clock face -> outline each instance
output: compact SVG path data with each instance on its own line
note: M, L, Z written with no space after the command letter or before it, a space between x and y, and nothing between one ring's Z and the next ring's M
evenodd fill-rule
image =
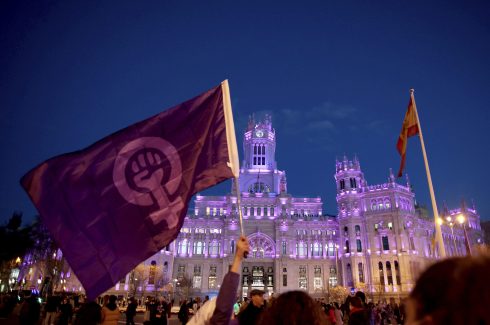
M259 130L258 129L255 133L257 137L263 137L264 134L263 131Z

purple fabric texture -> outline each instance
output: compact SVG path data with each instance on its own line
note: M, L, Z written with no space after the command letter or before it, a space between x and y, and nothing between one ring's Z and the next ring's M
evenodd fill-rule
M177 237L187 211L188 201L196 193L232 177L232 172L228 165L229 158L227 145L222 88L218 86L198 96L161 113L117 132L80 151L57 156L42 163L29 172L21 179L21 183L39 212L42 219L62 251L69 264L84 287L89 298L93 299L114 285L138 264L151 256L173 241Z

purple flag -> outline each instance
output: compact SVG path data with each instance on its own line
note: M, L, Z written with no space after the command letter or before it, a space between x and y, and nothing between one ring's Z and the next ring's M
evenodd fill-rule
M29 172L21 179L21 183L39 212L41 217L65 256L69 264L84 287L89 298L93 299L114 285L137 265L157 252L176 238L183 223L191 195L233 177L228 146L235 140L233 127L233 138L228 142L225 114L224 97L229 96L226 80L226 88L221 85L164 112L114 133L83 150L54 157L44 162Z

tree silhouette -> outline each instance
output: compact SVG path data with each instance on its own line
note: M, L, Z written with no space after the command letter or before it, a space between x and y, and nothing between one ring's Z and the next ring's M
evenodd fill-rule
M37 266L43 280L41 290L41 295L46 296L51 295L56 286L59 282L62 269L65 264L63 255L47 229L40 219L36 217L36 220L32 227L31 236L35 244L29 252L32 260Z
M32 226L22 227L22 212L14 212L13 214L5 226L0 226L0 279L2 283L9 283L9 278L13 268L18 267L21 260L28 250L32 248L34 243L31 237Z

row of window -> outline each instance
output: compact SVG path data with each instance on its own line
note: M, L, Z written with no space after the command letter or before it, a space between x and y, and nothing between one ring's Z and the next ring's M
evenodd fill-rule
M390 198L386 197L383 198L371 199L370 204L371 210L373 211L389 209L391 208L391 202ZM410 200L403 198L399 198L398 203L399 201L399 207L401 210L412 211L412 206L410 202Z
M192 277L192 288L197 289L201 289L202 285L202 279L201 266L195 264ZM218 289L217 274L217 266L211 265L209 269L208 284L208 289ZM179 288L180 282L184 277L186 270L186 265L179 265L177 271L177 277L178 281L176 284Z
M346 189L346 180L350 181L349 182L350 188L353 189L357 188L357 182L356 178L350 177L352 178L346 179L341 179L339 182L340 189L342 190Z
M274 214L274 206L255 207L253 206L247 207L249 206L244 206L243 209L243 214L246 216L265 216L263 215L269 216L273 216Z
M296 243L296 255L300 257L305 257L309 256L308 252L310 252L312 257L319 257L323 256L323 245L317 242L310 244L309 248L307 243L301 241L301 242ZM338 247L331 242L324 246L328 256L335 256L335 251ZM282 254L286 256L287 248L286 242L282 242Z
M204 228L195 228L194 231L195 234L207 234L205 233L214 234L221 234L222 230L221 228L208 228L210 229ZM183 227L180 231L182 233L192 233L192 231L191 229L187 227Z
M386 275L387 283L388 285L392 285L394 284L393 279L393 275L391 263L389 262L390 261L386 262ZM379 274L379 278L380 284L385 285L384 268L383 262L379 262L378 264ZM396 279L396 283L397 285L401 285L401 280L399 264L397 261L394 261L395 275Z
M227 211L223 208L213 207L206 207L205 210L205 215L208 216L215 216L220 215L218 216L225 215ZM199 215L199 208L196 207L195 210L195 214L196 216Z
M254 148L253 165L265 165L265 145L263 144L256 144L255 143Z
M220 254L221 248L221 243L217 241L212 241L207 244L203 241L195 241L192 248L194 255L204 255L206 251L210 256L216 256ZM186 239L185 239L178 242L177 247L177 251L180 256L184 256L188 255L191 248L190 242Z
M331 235L335 235L337 231L333 230L329 230L323 231L318 229L314 229L312 230L311 231L311 235L320 235L324 234L328 236ZM297 229L296 234L299 235L306 235L308 234L308 230L304 229Z

